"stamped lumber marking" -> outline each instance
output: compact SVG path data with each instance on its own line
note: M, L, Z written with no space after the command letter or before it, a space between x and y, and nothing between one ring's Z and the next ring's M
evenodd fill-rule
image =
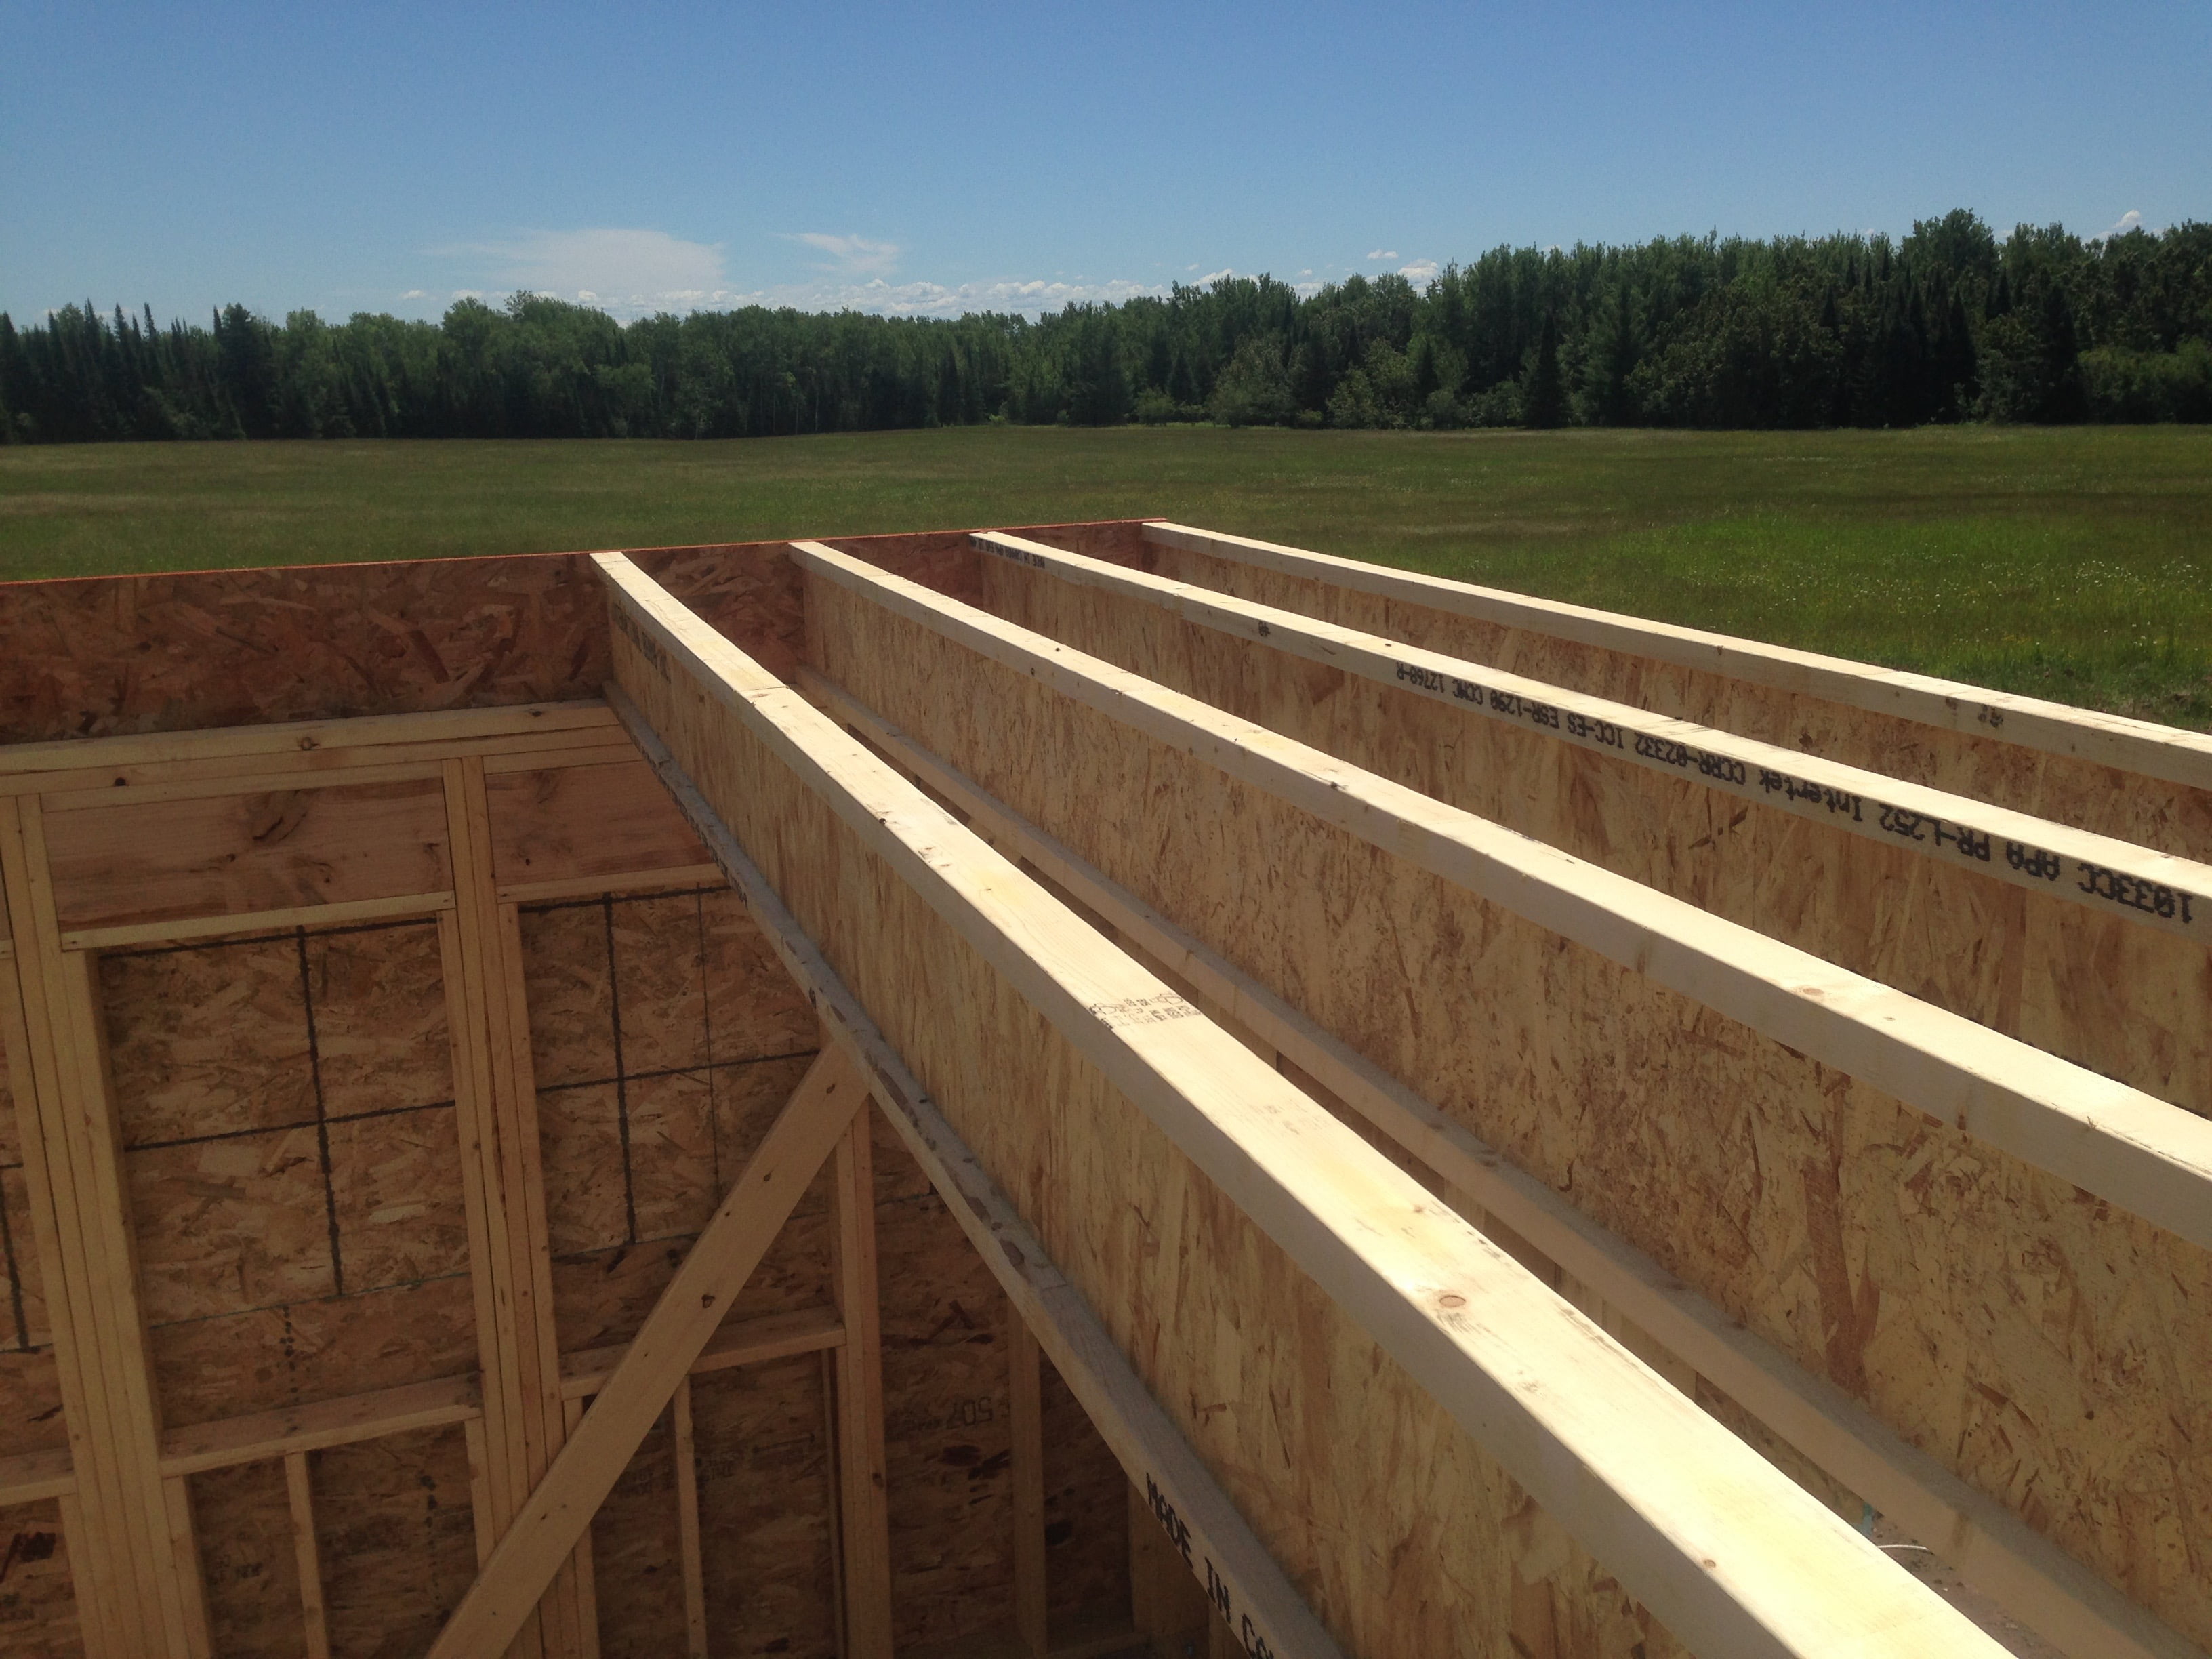
M1243 1605L1229 1579L1224 1577L1170 1498L1164 1492L1151 1473L1145 1477L1146 1504L1169 1540L1201 1586L1211 1606L1231 1630L1249 1659L1275 1659L1276 1651L1249 1610Z
M1144 1024L1163 1024L1198 1016L1199 1011L1181 996L1170 993L1091 1005L1086 1011L1113 1030Z

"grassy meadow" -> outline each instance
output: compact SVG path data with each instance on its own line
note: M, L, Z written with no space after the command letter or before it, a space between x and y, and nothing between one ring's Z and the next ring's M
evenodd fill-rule
M0 580L133 571L550 550L1130 516L1158 516L2197 727L2212 726L2212 428L1962 428L1774 434L1620 431L1429 433L988 427L738 441L149 443L0 448Z

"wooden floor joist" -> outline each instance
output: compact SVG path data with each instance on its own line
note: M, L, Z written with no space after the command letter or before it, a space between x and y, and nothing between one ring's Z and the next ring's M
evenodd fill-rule
M1094 1109L1162 1141L1245 1217L1243 1249L1303 1276L1346 1323L1340 1339L1413 1385L1402 1393L1377 1373L1367 1413L1425 1439L1453 1424L1692 1650L1749 1654L1995 1651L1987 1639L1688 1403L1352 1133L1026 878L618 556L599 561L616 591L616 677L651 728L671 744L740 842L774 851L765 873L802 921L825 883L862 884L839 866L858 856L893 880L874 930L858 915L835 917L834 948L872 1015L912 1027L919 1010L891 1007L873 957L893 952L902 977L968 978L1018 1018L1026 1046L1087 1097L1048 1146L1020 1120L1024 1048L998 1038L988 1079L964 1066L939 1095L1011 1169L1019 1144L1048 1163L1016 1178L1015 1196L1077 1149L1076 1125ZM1211 1336L1199 1306L1152 1332L1152 1366L1164 1382ZM1209 1275L1211 1296L1234 1296L1239 1268L1209 1252L1176 1264L1177 1273ZM933 1055L982 1040L973 1028L930 1035ZM1048 1210L1079 1203L1065 1168L1056 1194ZM1365 1548L1378 1550L1392 1523L1378 1512ZM1338 1606L1351 1628L1386 1614ZM809 851L805 872L781 854L798 841ZM1385 1653L1396 1644L1377 1630L1359 1645ZM1108 1272L1088 1253L1080 1271Z
M874 1167L869 1115L865 1109L856 1114L832 1158L832 1285L846 1339L835 1352L831 1372L836 1397L840 1562L842 1578L845 1654L851 1659L892 1659L893 1620L884 1442L881 1323L875 1225Z
M2122 1479L2101 1470L2116 1420L2128 1422L2193 1491L2204 1475L2178 1427L2203 1410L2208 1222L2212 1123L1896 993L867 566L802 548L818 585L809 598L821 665L986 787L1498 1146L1723 1307L1989 1492L2041 1510L2032 1486L2096 1468L2100 1510L2126 1502ZM2067 1547L2200 1644L2208 1611L2197 1578L2154 1569L2124 1534L2051 1516ZM2056 1260L2087 1284L2172 1285L2170 1299L2112 1306L2056 1352L2034 1337L2035 1262ZM2035 1428L1957 1431L1979 1416L1977 1371ZM2174 1355L2149 1378L2127 1358L2144 1346ZM1899 1200L1887 1187L1926 1173L1938 1183ZM2034 1364L2000 1361L2028 1341ZM2081 1210L2098 1189L2114 1208Z
M1387 599L1680 666L1711 671L1771 690L1809 692L1827 701L1956 732L2201 788L2212 787L2212 740L2200 734L2060 703L1586 607L1498 590L1162 520L1145 526L1147 543L1195 551Z
M1889 1516L2023 1623L2077 1659L2198 1659L2202 1650L2101 1580L2004 1507L1911 1444L1835 1385L1808 1373L1562 1197L1200 941L991 796L818 673L802 670L798 683L811 698L1010 858L1023 862L1111 929L1113 936L1297 1075L1310 1079L1318 1097L1340 1103L1435 1173L1480 1228L1514 1243L1526 1266L1532 1250L1555 1273L1563 1269L1838 1481Z
M1913 750L1920 780L2191 858L2212 860L2212 737L2056 702L1158 520L1143 531L1150 550L1212 561L1221 570L1244 573L1279 586L1273 603L1340 620L1387 606L1394 623L1374 630L1504 667L1522 640L1534 647L1520 654L1575 665L1577 683L1555 672L1534 674L1620 697L1633 685L1644 694L1629 700L1786 744L1817 732L1809 747L1859 765L1893 770ZM2055 764L2023 768L1990 760L2008 750ZM1833 717L1837 709L1869 715L1851 728ZM2132 780L2175 786L2172 791L2121 787Z
M1147 1516L1174 1537L1181 1561L1250 1623L1248 1650L1259 1642L1283 1658L1340 1659L1340 1654L1089 1307L1053 1263L1039 1241L792 914L694 782L626 696L611 687L609 700L744 901L786 969L804 988L830 1036L868 1075L875 1100L1047 1356L1130 1477L1149 1494Z
M1492 669L1464 659L999 532L977 532L973 544L1012 567L1126 599L1216 631L1435 702L1472 721L1509 724L1544 738L1790 814L1874 843L1901 849L2081 908L2202 942L2212 939L2212 866L1869 770Z
M1017 538L980 534L985 606L1000 617L1414 789L2201 1115L2212 1115L2212 867L1538 682Z
M1221 770L1615 960L1668 987L2202 1246L2212 1248L2212 1123L1771 939L1438 802L816 543L798 543L793 556L827 582Z

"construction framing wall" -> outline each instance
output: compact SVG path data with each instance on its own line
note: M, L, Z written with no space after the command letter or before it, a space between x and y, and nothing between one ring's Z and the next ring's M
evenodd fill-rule
M0 586L0 1243L10 1295L0 1318L0 1652L36 1654L1883 1654L1997 1650L1855 1529L1878 1509L2067 1653L2202 1655L2212 1628L2212 744L2182 734L1152 523Z

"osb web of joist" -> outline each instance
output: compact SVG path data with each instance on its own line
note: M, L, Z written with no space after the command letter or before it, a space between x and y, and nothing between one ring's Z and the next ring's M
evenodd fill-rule
M2212 1273L2204 1251L1729 1020L1258 790L1052 690L1026 666L1003 666L819 579L809 587L810 641L823 672L1164 913L1186 920L1209 945L1409 1082L1809 1369L1861 1398L2187 1631L2209 1627L2192 1540L2212 1500L2200 1455ZM1070 607L1058 630L1080 646L1104 633L1076 629ZM1123 641L1124 655L1163 656Z
M2212 1103L2212 896L2183 895L2202 915L2188 931L2158 927L2156 909L2085 901L2081 877L2009 884L2004 842L1931 829L1926 815L1856 800L1840 812L1791 813L1778 792L1733 793L1709 781L1726 765L1647 765L1628 750L1571 744L1558 727L1388 682L1294 655L1276 645L1303 618L1280 613L1269 637L1259 641L1182 620L1161 592L1109 590L1001 557L982 567L984 604L996 614L1495 822L2203 1114ZM2057 867L2057 855L2036 848L2035 867Z
M209 1444L198 1425L430 1389L440 1425L375 1433L294 1459L199 1454L186 1489L213 1652L411 1655L425 1647L477 1570L485 1493L471 1468L480 1356L452 1024L440 910L454 903L447 787L434 775L401 782L282 789L203 784L159 803L48 797L54 917L65 941L106 941L95 978L155 1401L171 1446ZM696 881L623 892L624 872L698 870L704 856L642 766L614 762L585 732L572 765L526 763L486 777L492 881L514 897L558 1350L572 1378L603 1376L814 1054L814 1018L731 893ZM684 1405L692 1477L679 1480L673 1407L641 1448L591 1529L598 1652L666 1654L703 1633L717 1650L836 1653L842 1616L830 1356L820 1351L697 1374ZM879 1218L894 1638L904 1650L952 1650L1012 1622L1008 1362L1005 1300L900 1144L878 1125L874 1158ZM1047 1376L1048 1601L1061 1626L1127 1623L1129 1547L1122 1474L1057 1380ZM0 1110L0 1231L9 1286L0 1367L0 1457L62 1449L65 1426L27 1220L15 1111ZM0 1511L0 1643L9 1653L82 1652L66 1531L54 1500ZM836 1328L824 1172L729 1314L726 1330ZM116 942L118 933L216 931L222 917L283 914L300 923L172 943ZM318 909L398 903L418 914L348 925L314 925ZM312 1561L299 1534L302 1495L312 1510Z

